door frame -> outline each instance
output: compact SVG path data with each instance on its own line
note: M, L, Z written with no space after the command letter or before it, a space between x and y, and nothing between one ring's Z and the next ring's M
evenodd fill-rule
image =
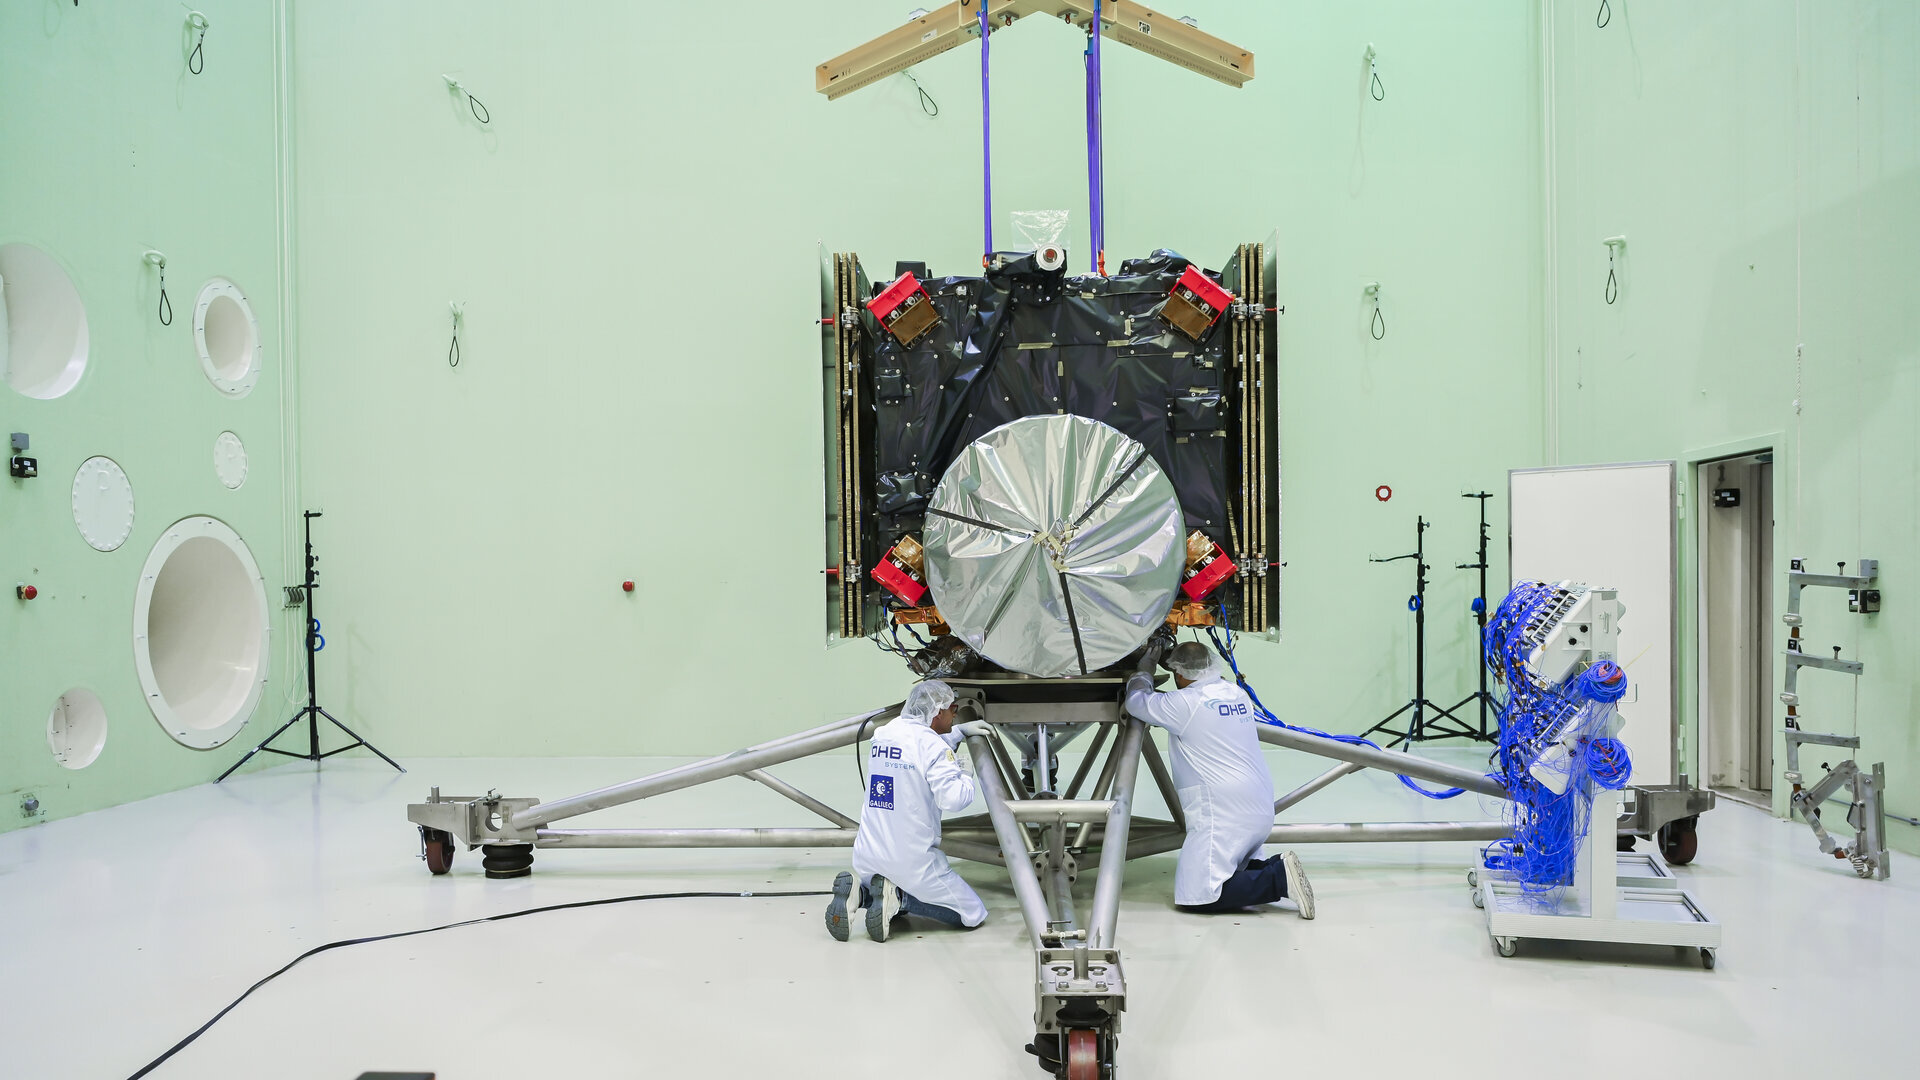
M1770 451L1773 457L1771 496L1774 526L1773 563L1768 572L1778 575L1785 559L1780 527L1793 513L1786 486L1793 469L1792 447L1784 431L1775 431L1691 449L1680 458L1686 472L1680 505L1682 517L1692 519L1677 530L1681 539L1681 560L1677 563L1683 595L1691 594L1693 603L1675 606L1681 624L1675 659L1684 661L1675 682L1678 691L1684 678L1692 692L1680 692L1679 728L1689 736L1684 743L1692 755L1690 776L1706 788L1708 733L1702 728L1702 695L1707 685L1706 637L1702 631L1706 601L1705 576L1700 571L1706 503L1711 487L1700 482L1700 467L1722 459ZM1785 753L1777 722L1768 724L1773 736L1772 813L1782 816L1787 788L1779 780ZM1782 686L1782 629L1776 618L1781 588L1773 589L1776 610L1768 615L1773 646L1769 651L1769 663L1775 665L1770 686ZM1767 705L1773 718L1776 699Z

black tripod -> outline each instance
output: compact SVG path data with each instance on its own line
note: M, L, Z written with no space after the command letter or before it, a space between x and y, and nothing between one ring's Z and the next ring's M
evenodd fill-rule
M1498 734L1489 727L1489 711L1495 704L1488 687L1488 668L1481 656L1485 639L1485 629L1489 615L1487 604L1487 578L1489 566L1489 539L1486 506L1491 493L1483 492L1465 494L1461 497L1479 500L1480 515L1478 555L1475 564L1457 564L1456 568L1478 570L1479 590L1472 607L1477 627L1475 653L1479 674L1478 689L1449 710L1451 715L1471 703L1478 702L1478 729L1466 733L1468 737L1484 742L1497 742Z
M1478 738L1477 734L1456 716L1453 709L1443 708L1425 697L1425 611L1424 594L1430 565L1424 562L1424 533L1430 526L1422 517L1417 519L1415 552L1386 558L1370 558L1369 562L1382 563L1412 559L1416 566L1416 589L1407 602L1415 622L1415 677L1413 695L1409 702L1362 733L1363 737L1379 732L1392 736L1387 745L1452 737ZM1411 715L1404 729L1394 729L1393 722L1410 711Z
M364 746L403 774L406 770L320 707L317 700L316 675L316 656L320 642L319 625L313 618L314 590L318 588L317 563L311 537L311 521L323 515L316 510L303 513L305 534L305 579L301 586L305 607L308 704L215 780L221 782L261 751L318 762L326 757ZM303 719L309 722L309 748L303 753L278 749L268 745ZM323 717L352 738L354 742L323 753L320 749L318 720Z

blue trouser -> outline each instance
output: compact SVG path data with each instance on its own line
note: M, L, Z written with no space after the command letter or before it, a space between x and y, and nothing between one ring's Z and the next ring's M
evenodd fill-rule
M918 900L903 890L899 890L900 908L899 914L927 918L958 929L969 929L960 913L952 909ZM867 884L862 883L860 889L861 908L867 907L872 903L871 890Z
M1212 902L1200 905L1178 905L1181 911L1192 913L1218 913L1235 911L1287 898L1284 862L1280 855L1264 860L1251 859L1223 883L1219 898Z

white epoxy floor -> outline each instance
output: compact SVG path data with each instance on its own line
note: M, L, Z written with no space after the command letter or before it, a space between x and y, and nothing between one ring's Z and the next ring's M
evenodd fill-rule
M1674 949L1533 945L1512 960L1496 957L1463 881L1471 844L1321 846L1303 850L1321 905L1311 924L1285 910L1201 919L1171 910L1172 854L1131 865L1120 931L1132 996L1122 1039L1122 1075L1134 1080L1223 1076L1474 1076L1544 1070L1565 1078L1644 1072L1693 1077L1801 1075L1838 1060L1862 1076L1910 1075L1914 1053L1908 1021L1920 982L1920 863L1896 855L1893 881L1866 883L1818 852L1805 828L1726 802L1702 822L1699 861L1678 872L1726 928L1717 971ZM364 1070L434 1070L444 1080L594 1077L1043 1077L1019 1047L1031 1035L1030 955L1004 871L961 863L992 909L984 929L836 943L821 928L822 898L654 901L556 913L327 952L282 975L152 1076L350 1080ZM277 769L0 836L1 1078L125 1078L267 973L313 945L551 903L653 891L827 888L846 851L541 851L529 880L485 881L477 854L462 852L450 877L427 875L403 807L436 783L446 791L561 797L675 763L662 759L417 759L398 777L373 760L347 757ZM806 825L808 814L758 785L735 779L581 821L606 825ZM1473 797L1432 805L1369 772L1306 801L1286 821L1389 820L1486 814ZM774 770L844 809L859 792L849 751ZM1297 755L1276 765L1282 791L1318 768ZM1142 813L1160 812L1143 774Z

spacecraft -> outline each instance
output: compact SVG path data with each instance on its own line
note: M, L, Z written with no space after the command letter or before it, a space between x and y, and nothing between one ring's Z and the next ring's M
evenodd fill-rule
M1166 250L1120 264L1115 274L1069 275L1063 259L1045 267L1039 252L995 253L981 275L921 279L922 265L900 264L890 282L876 287L852 253L822 259L828 479L826 600L829 639L883 638L925 676L1087 677L1124 663L1162 627L1222 626L1263 636L1277 634L1280 596L1279 474L1270 245L1242 244L1216 272Z

